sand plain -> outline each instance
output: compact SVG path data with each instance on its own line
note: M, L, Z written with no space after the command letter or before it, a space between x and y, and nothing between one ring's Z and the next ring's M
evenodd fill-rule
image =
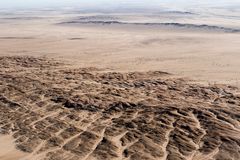
M75 14L56 12L44 13L46 12L34 13L24 12L16 15L8 15L2 16L0 27L0 45L1 55L18 55L45 56L63 60L80 67L96 67L116 71L142 71L159 70L168 72L176 75L189 77L202 82L219 83L226 83L240 86L239 85L240 74L239 69L240 65L239 60L240 40L240 36L239 32L227 33L223 30L199 28L168 26L160 26L125 24L110 24L105 25L99 24L71 24L66 23L77 19L77 22L100 21L116 21L134 23L138 22L144 23L169 22L172 18L175 22L190 24L196 24L201 23L216 26L221 24L225 27L238 29L240 22L237 20L228 21L224 19L215 18L214 22L213 17L201 18L198 21L192 17L177 19L175 15L167 19L167 13L160 16L149 15L145 16L97 14ZM181 12L179 17L183 17Z

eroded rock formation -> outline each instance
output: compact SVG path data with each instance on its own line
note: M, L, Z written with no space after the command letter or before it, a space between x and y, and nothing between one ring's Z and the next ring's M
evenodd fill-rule
M95 68L69 69L61 63L43 58L23 57L0 57L0 128L1 134L11 134L15 139L16 147L23 152L28 152L32 159L49 160L86 160L90 159L105 160L123 159L134 160L159 160L163 159L174 160L240 160L240 97L237 88L225 85L215 85L203 86L191 83L183 79L173 78L169 74L162 72L106 73Z

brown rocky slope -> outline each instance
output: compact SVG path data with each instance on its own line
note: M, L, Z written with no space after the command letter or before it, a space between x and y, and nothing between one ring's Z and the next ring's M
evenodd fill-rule
M214 85L204 86L197 84L193 84L181 78L174 78L166 72L156 72L110 73L94 68L69 69L65 64L43 58L23 57L0 57L0 133L13 135L17 149L30 154L26 159L43 160L103 160L125 159L130 160L159 160L163 159L172 160L240 160L240 96L237 88L225 85Z

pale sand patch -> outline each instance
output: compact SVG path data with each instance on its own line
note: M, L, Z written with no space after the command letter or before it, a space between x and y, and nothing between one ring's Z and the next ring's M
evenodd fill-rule
M26 156L27 154L20 151L15 148L14 139L9 135L0 135L0 159L3 160L19 160Z

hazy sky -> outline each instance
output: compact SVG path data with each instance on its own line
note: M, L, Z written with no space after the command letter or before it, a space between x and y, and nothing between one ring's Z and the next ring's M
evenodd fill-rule
M49 7L57 7L61 6L66 7L95 7L99 8L104 7L110 7L112 6L116 7L120 6L121 7L155 7L166 6L185 7L193 5L207 5L216 6L237 5L235 4L240 5L240 0L0 0L0 8L28 8Z

